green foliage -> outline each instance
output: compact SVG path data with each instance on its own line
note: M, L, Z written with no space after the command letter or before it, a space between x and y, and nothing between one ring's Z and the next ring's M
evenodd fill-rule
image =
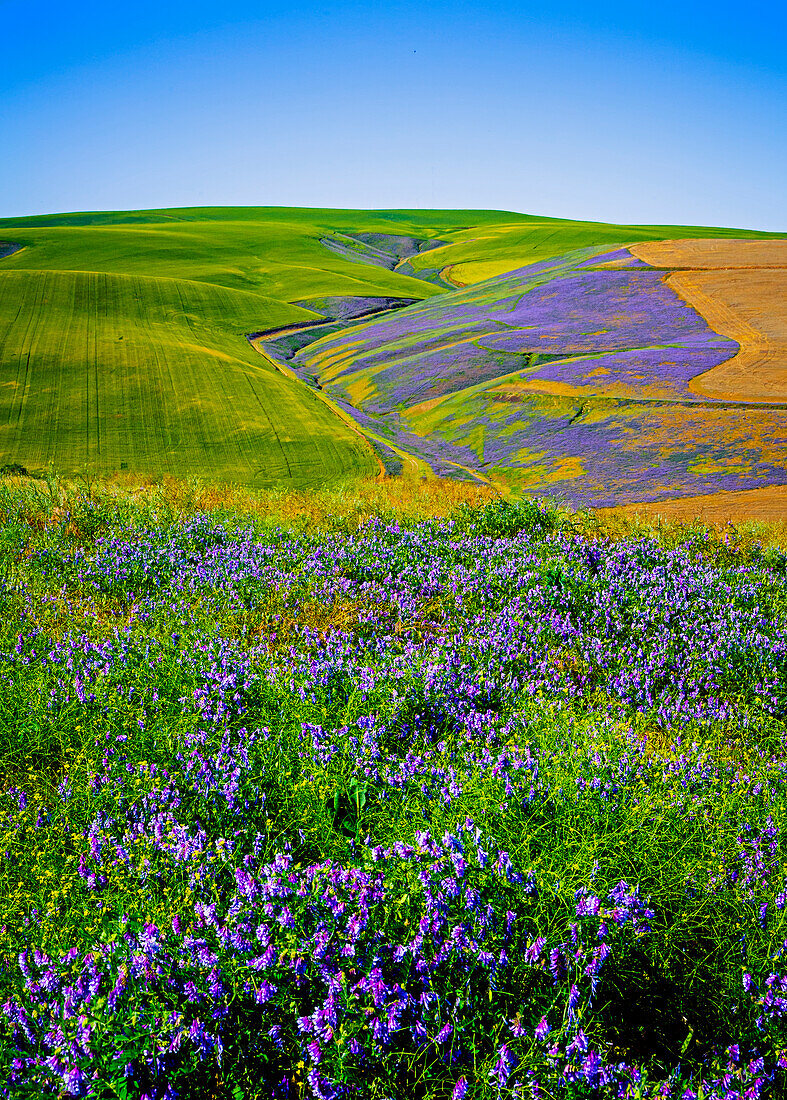
M465 531L485 537L510 539L522 532L538 537L559 529L566 521L570 514L552 502L534 498L516 501L500 498L480 510L467 505L458 510L456 518L457 525Z
M605 245L612 247L622 244L656 240L706 238L756 239L765 236L780 238L783 234L719 227L630 225L517 215L504 215L497 224L481 226L482 240L476 226L454 234L446 247L420 255L411 262L416 270L438 266L460 265L459 274L462 281L472 282L580 248Z

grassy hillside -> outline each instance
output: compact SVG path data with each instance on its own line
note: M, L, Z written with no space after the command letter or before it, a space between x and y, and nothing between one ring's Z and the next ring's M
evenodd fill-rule
M187 211L172 213L58 216L0 224L0 236L22 245L0 268L0 461L39 470L50 462L65 473L84 467L103 474L125 468L153 476L182 473L247 483L305 485L378 472L379 465L369 445L312 393L275 370L246 343L246 333L314 316L289 301L327 294L419 298L438 293L431 285L370 264L348 261L319 243L334 230L329 211L322 221L297 211L272 212ZM362 230L386 230L388 220L359 218ZM402 220L403 231L424 233L428 227ZM342 227L357 225L345 214Z
M608 246L654 240L692 238L713 238L754 239L787 235L721 227L629 225L519 216L496 224L486 224L453 234L449 245L412 261L415 270L439 264L450 269L450 278L458 285L472 284L512 270L517 267L586 247Z
M190 281L85 272L19 271L0 276L0 355L4 380L0 386L0 453L7 462L38 470L50 463L67 474L83 469L103 473L127 469L155 476L183 474L258 484L312 484L316 469L328 480L377 472L376 459L360 436L329 412L317 396L274 371L249 346L243 335L257 323L261 311L274 321L291 318L294 309L261 296Z
M0 221L0 237L26 247L5 262L9 269L88 270L184 278L257 292L288 302L321 295L385 295L422 298L438 292L430 284L371 265L350 261L319 243L336 234L370 233L407 234L420 238L444 238L460 229L500 218L496 212L460 211L386 212L251 208L216 208L161 211L79 214Z
M431 299L445 291L439 277L445 266L471 258L477 264L518 266L531 255L564 251L568 242L590 243L664 235L665 230L565 222L494 211L362 211L271 208L212 209L65 214L0 222L0 464L15 463L36 471L52 463L66 474L85 467L103 475L125 469L153 477L175 472L258 485L318 485L380 468L373 451L336 411L287 373L277 371L245 342L247 334L307 320L329 299ZM701 231L679 227L673 231L685 236Z

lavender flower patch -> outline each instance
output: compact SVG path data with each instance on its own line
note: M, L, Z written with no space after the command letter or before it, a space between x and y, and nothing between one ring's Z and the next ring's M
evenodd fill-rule
M683 341L729 347L732 355L736 345L710 330L704 320L663 283L661 273L654 271L607 270L603 271L588 271L568 276L529 291L508 308L490 311L489 317L517 326L534 326L536 338L547 349L563 352L612 351L655 344ZM511 339L516 340L519 334L514 332Z
M375 392L363 401L363 409L371 415L392 413L404 406L409 406L486 381L492 381L521 367L526 360L512 353L500 352L491 353L472 342L462 342L440 352L435 358L439 361L440 372L427 372L424 355L420 354L399 358L393 363L381 366L373 375ZM369 378L369 374L355 361L338 374L331 373L330 388L332 393L350 398L352 384Z
M605 394L612 396L646 397L679 400L709 400L697 397L688 390L688 381L725 361L731 356L727 347L685 346L644 348L583 358L578 357L567 360L554 359L539 365L525 376L529 382L547 381L556 382L573 387L578 393Z
M474 465L530 492L558 491L574 504L602 507L625 503L787 484L784 440L787 436L787 410L714 407L707 405L613 401L585 404L569 398L542 398L506 388L448 398L448 405L402 418L404 426L435 441L473 447L477 455Z
M614 394L623 385L636 389L639 382L643 396L653 396L653 386L663 395L687 393L688 380L733 356L738 345L710 330L704 320L665 285L659 272L648 269L589 269L585 266L618 254L583 252L567 258L536 265L399 312L396 317L355 328L344 336L327 337L301 352L297 360L346 398L353 396L346 382L368 378L372 403L363 405L370 412L387 412L516 371L518 363L499 355L520 356L523 369L531 366L533 355L553 358L637 352L645 372L629 370L629 359L617 361L609 381ZM530 375L532 380L560 381L564 385L585 386L586 362L566 363ZM603 376L597 374L594 388L604 393ZM660 362L657 349L667 346Z
M354 355L382 355L387 344L393 344L392 355L400 347L416 349L425 340L445 337L459 328L475 327L480 331L487 331L486 313L488 305L514 304L527 288L553 278L555 274L571 268L572 260L559 259L535 264L523 269L453 293L430 299L404 310L398 316L357 326L346 336L352 340ZM323 359L332 359L346 341L339 339L322 339L302 358L305 365L318 366ZM571 256L584 258L594 251L587 249Z
M356 1096L523 1098L563 1096L765 1100L785 1088L787 886L782 855L787 768L780 731L787 716L785 555L692 539L671 549L646 537L617 541L537 503L497 504L414 525L372 519L356 531L251 527L195 515L177 523L142 512L130 516L85 497L46 527L8 519L0 546L9 560L0 630L0 746L6 780L0 796L1 1085L3 1096L165 1099L216 1095L322 1100Z
M435 437L427 437L410 432L397 414L374 416L360 411L350 403L337 398L336 403L375 439L379 437L408 454L422 458L437 477L465 480L476 480L464 467L474 468L478 465L476 453L471 446Z
M312 348L305 349L298 358L303 365L322 366L327 378L341 377L342 373L381 367L390 362L395 363L412 355L434 355L437 359L445 347L450 348L459 341L463 342L475 332L482 335L488 327L478 319L469 321L459 334L452 324L432 324L428 334L415 337L406 333L380 350L368 351L368 342L363 331L353 328L347 332L346 341L330 340L321 340ZM334 358L338 354L338 367L334 365Z
M578 268L593 267L600 267L606 265L624 266L628 268L650 269L650 265L635 256L626 248L619 248L593 257L578 264Z

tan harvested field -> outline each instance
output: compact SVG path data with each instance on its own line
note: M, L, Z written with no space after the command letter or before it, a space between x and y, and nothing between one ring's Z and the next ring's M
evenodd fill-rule
M728 361L691 380L688 388L695 394L716 399L749 402L787 402L787 240L737 241L723 240L681 240L646 243L632 246L630 250L635 256L655 267L673 269L666 279L666 284L701 314L714 330L735 340L740 346L739 352Z
M778 522L787 524L787 486L781 485L737 492L720 492L715 494L678 498L655 502L637 503L610 509L599 509L599 514L638 514L685 522L699 519L710 524L737 523L745 521Z
M641 260L653 267L669 269L694 269L703 270L736 268L759 268L768 267L783 268L787 266L787 240L778 239L754 240L719 239L687 239L644 242L630 247L630 251Z
M740 351L730 360L691 380L688 388L696 394L717 399L758 402L787 402L787 268L780 269L676 272L668 277L667 284L705 317L711 327L739 343Z

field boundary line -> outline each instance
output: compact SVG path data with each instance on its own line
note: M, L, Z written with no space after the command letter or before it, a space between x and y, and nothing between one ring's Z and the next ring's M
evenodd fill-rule
M322 392L307 385L292 368L286 367L272 359L259 345L256 341L261 340L259 336L250 335L246 338L253 349L274 369L286 377L296 382L299 386L303 386L325 405L341 420L362 439L365 445L374 457L379 469L378 477L382 478L386 476L385 466L379 454L371 444L369 439L352 417L338 406Z

